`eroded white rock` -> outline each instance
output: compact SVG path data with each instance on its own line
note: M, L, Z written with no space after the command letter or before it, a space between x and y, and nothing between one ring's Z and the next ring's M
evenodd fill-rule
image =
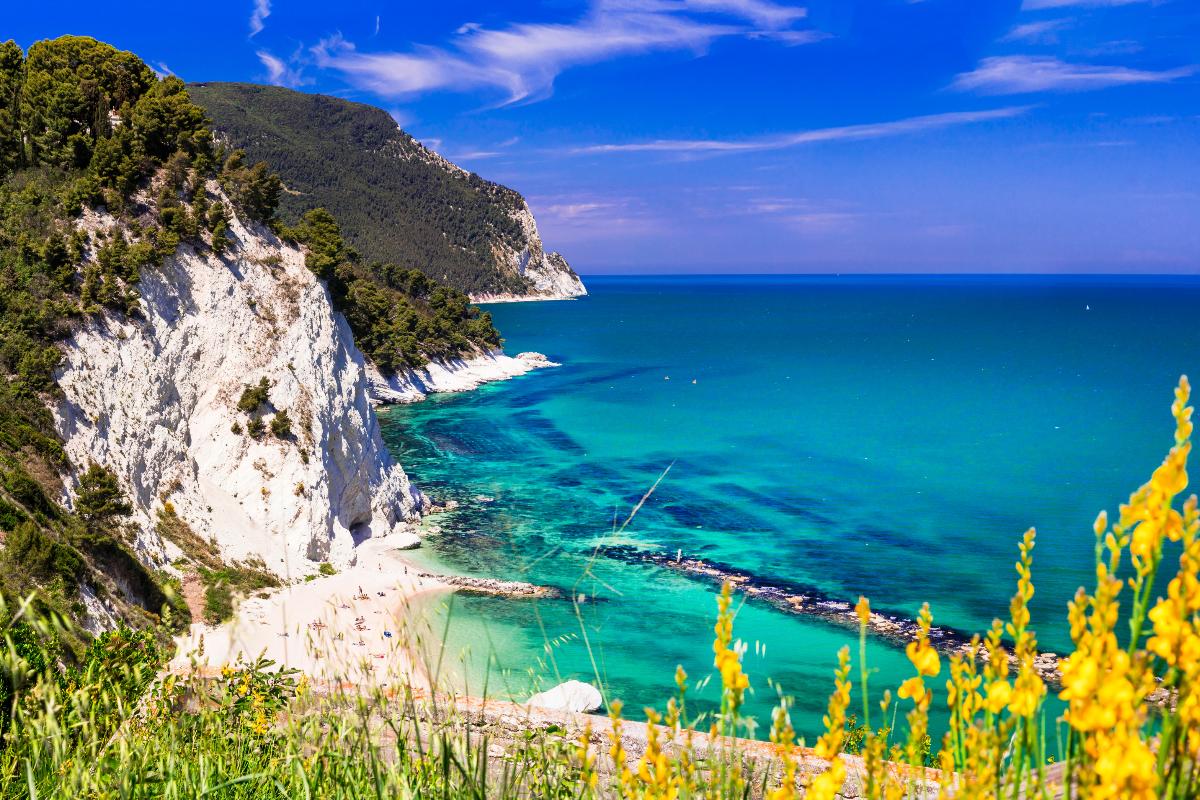
M521 227L525 246L522 250L504 249L496 255L522 276L531 289L525 294L480 294L471 296L472 302L501 302L567 299L586 295L587 291L578 274L573 271L563 256L557 252L545 251L534 217L527 203L522 199L520 207L513 211L513 218Z
M561 710L579 713L588 713L600 709L603 704L602 696L596 688L590 684L576 680L569 680L547 691L533 695L525 704L548 709Z
M406 370L384 377L373 364L367 363L367 377L371 399L377 403L408 403L422 400L431 393L468 391L488 382L509 379L539 368L560 366L541 353L525 352L511 357L500 351L491 351L468 358L434 361L421 368Z
M407 534L426 502L386 451L370 401L366 364L342 315L334 313L327 290L305 266L302 251L279 240L264 227L233 219L230 246L221 256L183 246L160 267L143 269L140 285L142 319L101 316L85 324L67 341L57 377L64 394L55 411L57 427L73 464L82 471L92 460L114 470L135 503L136 548L147 563L163 565L180 554L154 531L158 512L166 502L203 538L214 540L227 559L261 558L267 567L286 579L311 574L319 562L329 561L340 569L353 563L355 543L369 537ZM265 377L271 384L267 423L276 410L289 412L293 436L284 440L267 433L257 441L233 430L236 422L244 431L249 417L235 406L244 387ZM81 224L94 231L116 224L110 216L89 212Z

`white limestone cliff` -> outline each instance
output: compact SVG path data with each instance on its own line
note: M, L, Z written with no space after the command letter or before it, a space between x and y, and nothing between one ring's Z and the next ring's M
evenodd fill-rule
M473 357L433 361L420 368L406 370L390 376L383 376L372 363L367 363L367 377L371 399L378 404L408 403L420 401L432 393L470 391L485 383L513 378L539 368L560 366L541 353L525 352L510 357L499 350L479 354Z
M520 251L500 244L495 245L496 258L521 276L529 288L525 294L479 294L470 296L473 302L509 302L568 299L587 295L587 290L579 277L559 253L545 251L534 217L527 203L522 199L519 208L513 212L513 217L521 227L525 246Z
M145 562L162 566L179 556L179 549L155 533L156 517L166 502L202 538L213 541L228 560L261 558L267 568L287 579L313 573L322 560L344 568L355 561L355 544L368 537L395 536L399 545L415 538L410 525L428 503L386 451L370 400L367 365L344 318L334 311L326 289L306 267L300 249L283 243L263 227L233 219L230 246L221 256L184 245L159 268L144 269L140 284L141 319L103 315L85 324L66 342L57 378L64 394L55 411L57 426L72 464L81 471L92 461L114 470L135 504L136 548ZM282 409L291 417L291 436L282 440L268 432L256 441L244 432L249 416L236 408L243 388L266 377L271 383L266 421ZM94 231L112 227L113 218L89 212L81 224Z

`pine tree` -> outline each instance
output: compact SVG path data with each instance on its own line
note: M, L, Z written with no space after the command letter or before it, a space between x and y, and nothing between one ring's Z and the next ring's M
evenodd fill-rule
M80 478L75 507L80 517L90 524L105 522L117 517L129 516L132 512L132 507L126 499L115 474L92 461L87 470Z

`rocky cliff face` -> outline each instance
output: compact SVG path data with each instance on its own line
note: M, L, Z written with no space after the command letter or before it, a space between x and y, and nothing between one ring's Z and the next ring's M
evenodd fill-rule
M545 252L535 219L526 201L522 197L512 215L520 227L521 234L514 243L498 242L496 246L496 259L519 275L526 285L525 290L520 292L483 292L470 295L473 302L506 302L515 301L569 299L586 295L587 291L579 277L558 252Z
M235 219L231 226L232 245L220 256L184 245L159 268L145 271L140 284L141 318L98 317L76 332L66 344L58 378L64 396L55 411L58 428L72 463L82 470L91 460L113 469L134 501L138 554L148 563L162 565L179 556L179 549L156 532L157 515L167 507L230 560L261 559L270 570L285 578L311 574L322 560L344 567L354 561L354 544L367 537L396 536L398 545L416 541L409 526L427 502L385 450L368 394L367 367L342 316L334 312L326 289L306 267L301 250L283 243L263 227ZM259 410L265 423L282 411L291 419L291 433L280 438L268 430L256 440L246 433L250 417L236 406L246 385L269 380L269 402ZM112 218L90 212L81 223L94 232L112 227Z

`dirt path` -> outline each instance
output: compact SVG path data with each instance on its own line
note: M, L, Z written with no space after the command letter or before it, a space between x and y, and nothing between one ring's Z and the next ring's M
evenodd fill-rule
M205 609L205 586L199 575L193 571L189 571L183 575L182 584L182 595L194 622L199 622L204 619Z

